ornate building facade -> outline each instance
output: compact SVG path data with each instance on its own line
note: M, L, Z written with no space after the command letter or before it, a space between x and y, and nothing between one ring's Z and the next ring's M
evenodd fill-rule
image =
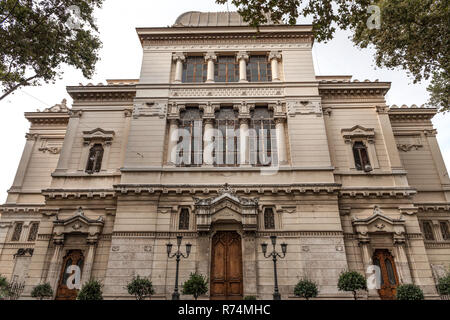
M400 283L415 283L422 288L427 298L438 298L435 279L450 268L450 183L431 120L436 113L434 108L386 106L385 97L391 83L351 80L351 76L315 76L312 55L312 26L263 25L258 33L244 23L236 13L209 13L189 12L180 16L172 27L136 29L143 48L141 75L138 80L111 80L106 84L66 87L74 103L69 109L64 102L43 111L24 114L31 124L17 173L5 204L0 207L0 273L12 281L26 283L22 298L30 298L31 288L48 281L54 289L56 299L74 299L77 290L67 286L70 265L80 266L82 283L94 278L103 282L105 299L130 299L125 287L134 275L149 277L155 288L154 299L170 299L175 283L176 261L167 257L167 242L176 245L176 236L183 236L181 250L187 242L192 245L190 256L180 262L180 283L196 270L210 280L208 299L239 299L251 295L271 300L273 291L273 262L263 256L261 245L277 235L277 251L283 241L287 246L287 254L277 263L279 289L283 299L295 298L292 290L300 278L307 277L319 283L319 298L328 299L352 298L349 294L337 290L337 280L343 270L356 270L363 274L372 263L380 266L383 282L381 290L369 290L369 299L391 298Z

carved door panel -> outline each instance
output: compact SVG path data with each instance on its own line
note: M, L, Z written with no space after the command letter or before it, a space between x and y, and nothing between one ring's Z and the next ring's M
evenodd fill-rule
M76 300L77 295L79 290L75 289L69 289L67 286L67 281L69 277L70 277L72 273L68 273L68 268L73 265L77 265L80 269L82 271L84 260L84 258L81 250L70 250L67 254L63 259L63 263L59 278L59 282L55 300Z
M378 249L374 251L373 261L374 265L378 265L381 270L381 289L378 290L381 300L391 300L395 299L396 289L399 283L398 276L395 264L394 259L387 249Z
M237 300L242 299L243 295L242 257L241 238L239 234L235 232L219 232L214 235L212 242L211 281L211 299L216 300Z

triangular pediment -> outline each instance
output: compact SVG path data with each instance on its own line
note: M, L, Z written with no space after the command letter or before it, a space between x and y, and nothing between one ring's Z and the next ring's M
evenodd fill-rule
M360 125L356 125L351 128L343 129L341 131L344 138L359 137L371 137L375 135L375 131L374 128L366 128Z
M101 128L97 128L89 131L83 131L83 137L85 141L87 141L95 139L106 141L108 141L112 140L115 134L115 132L111 130L105 130Z
M354 218L352 222L354 227L358 230L361 231L373 233L376 232L398 232L398 230L404 228L405 222L403 219L394 219L383 214L383 212L376 206L374 209L374 213L369 217L360 219Z

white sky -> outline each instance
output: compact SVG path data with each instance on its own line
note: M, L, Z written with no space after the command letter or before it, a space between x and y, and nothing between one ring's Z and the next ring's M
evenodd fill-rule
M103 46L95 77L91 80L84 79L81 73L71 68L64 68L64 77L55 83L37 87L24 88L0 102L0 145L3 155L0 159L0 204L6 200L6 192L12 184L22 153L25 142L24 136L30 126L24 117L24 113L48 107L60 102L63 98L67 98L70 106L71 100L64 86L90 82L95 83L103 82L107 79L130 79L139 77L142 54L141 47L135 31L135 27L162 27L172 25L180 14L187 11L227 11L227 5L216 5L214 0L197 0L193 1L179 0L154 1L149 0L106 0L103 7L96 14ZM388 106L394 104L400 105L423 104L429 99L425 83L414 85L404 71L392 71L374 68L372 50L357 50L348 39L348 32L339 32L334 40L326 44L315 44L313 51L316 75L353 75L354 79L363 80L367 79L393 82L387 97ZM433 122L438 131L438 139L447 167L450 168L450 114L445 115L439 114L434 118ZM299 23L308 23L299 19Z

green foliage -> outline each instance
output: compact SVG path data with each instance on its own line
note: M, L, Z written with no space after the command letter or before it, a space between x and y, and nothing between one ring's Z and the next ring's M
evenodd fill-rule
M242 299L245 300L257 300L257 297L255 296L246 296Z
M423 300L424 298L423 292L421 288L419 286L412 284L405 284L398 286L396 290L397 290L396 296L397 300Z
M428 89L431 95L428 104L437 108L444 112L450 110L449 100L450 92L450 46L449 42L450 26L448 19L450 12L449 0L358 0L352 1L338 0L232 0L238 11L246 22L255 27L268 23L277 23L296 24L299 17L312 17L313 30L315 39L319 41L326 41L332 39L337 28L352 31L354 43L361 48L371 47L375 49L375 61L377 66L394 69L400 67L408 71L414 82L431 79L431 83ZM377 28L368 28L368 22L373 20L374 12L368 10L372 4L379 8L381 27ZM215 0L220 4L225 4L228 0Z
M39 298L37 299L42 300L45 298L49 298L53 297L53 291L49 283L44 283L46 284L40 284L34 287L31 293L31 296L34 298Z
M139 275L134 277L133 278L131 282L127 284L127 289L129 294L135 296L137 301L138 300L144 300L145 298L154 294L154 290L152 284L152 282L146 278L142 278L141 279Z
M6 278L0 275L0 299L5 299L3 298L9 297L9 284Z
M60 66L67 65L80 69L86 78L92 77L95 65L99 58L98 54L101 44L93 14L95 8L101 7L103 0L66 0L44 1L20 0L2 0L0 4L0 85L1 89L0 100L20 87L52 82L61 76ZM78 12L68 9L78 7Z
M297 296L305 298L307 301L308 299L317 297L318 293L318 287L316 283L308 279L301 279L297 284L295 288L294 289L294 294Z
M360 290L367 290L367 286L365 277L359 273L355 271L345 271L347 272L342 272L339 277L338 283L338 287L339 291L347 291L352 292L355 300L357 300L357 291Z
M193 295L195 299L196 300L197 300L199 296L207 293L208 291L208 284L206 279L203 275L195 273L191 273L190 277L183 285L182 293L186 295Z
M439 278L438 283L438 289L440 294L443 295L450 295L450 271L446 276Z
M95 280L90 280L83 285L79 293L78 292L77 300L103 300L102 291L102 285L99 281Z

